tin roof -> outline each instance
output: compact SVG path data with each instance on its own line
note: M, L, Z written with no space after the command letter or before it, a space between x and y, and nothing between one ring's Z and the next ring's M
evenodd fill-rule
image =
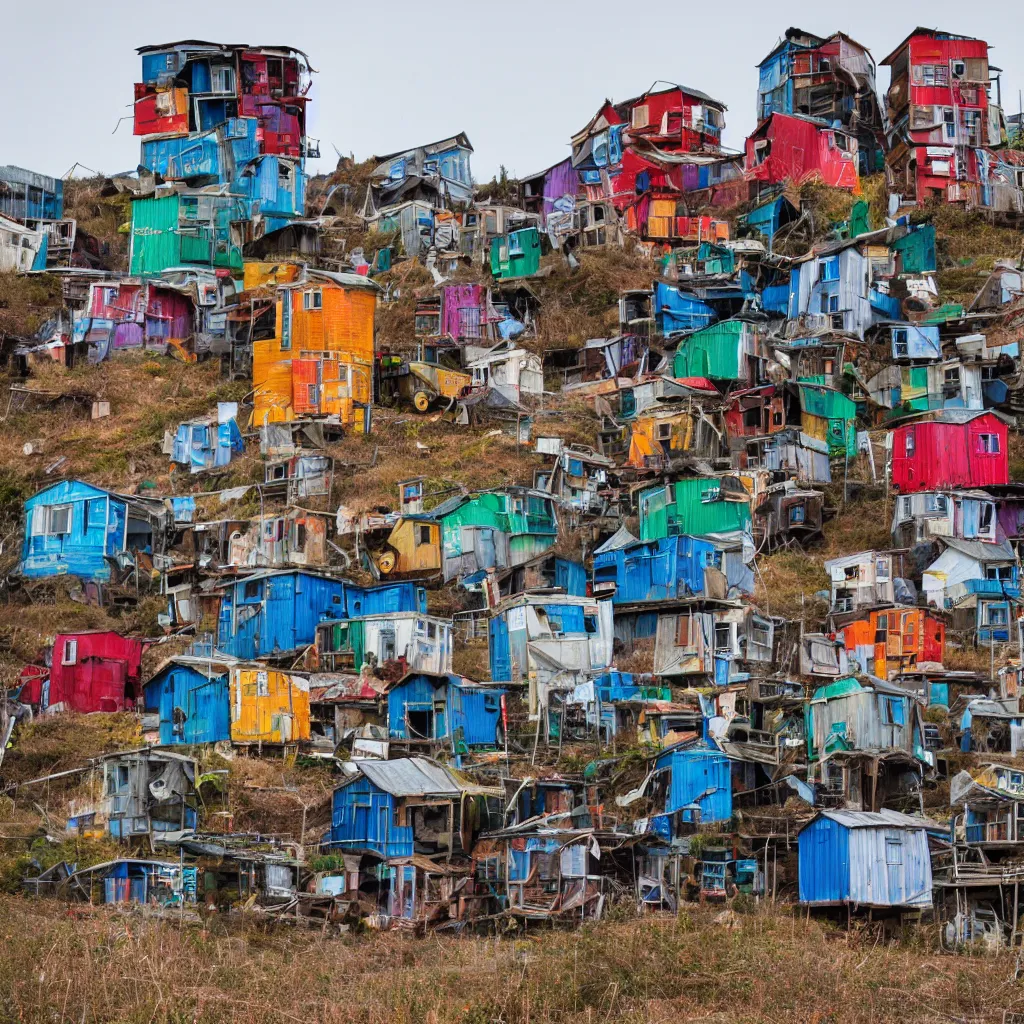
M841 810L823 810L818 814L849 828L869 828L884 827L908 829L942 829L940 825L928 819L905 814L887 809L883 809L877 812Z
M359 770L376 786L395 797L426 796L458 796L463 788L443 766L425 758L413 757L384 762L370 761L361 761L358 765Z

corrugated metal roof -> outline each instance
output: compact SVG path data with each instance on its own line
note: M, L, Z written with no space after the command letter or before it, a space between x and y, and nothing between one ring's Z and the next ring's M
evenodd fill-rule
M841 810L824 810L819 814L849 828L888 827L911 829L942 829L939 824L928 819L886 809L876 812Z
M365 761L358 764L359 769L372 783L393 796L400 797L437 795L446 796L458 796L463 789L443 767L424 758L414 757L384 762Z
M940 538L945 546L979 562L997 562L1008 561L1013 563L1016 559L1016 555L1010 542L1005 540L998 543L964 540L951 537Z

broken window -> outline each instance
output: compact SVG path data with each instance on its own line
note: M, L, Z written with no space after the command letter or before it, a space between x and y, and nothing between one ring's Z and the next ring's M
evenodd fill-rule
M731 627L729 623L716 623L714 629L714 643L715 651L728 651L732 649L731 634Z
M306 528L305 524L300 522L296 524L294 549L299 553L304 552L306 543Z
M416 538L417 545L429 545L431 542L431 533L430 526L426 524L417 524L415 528Z

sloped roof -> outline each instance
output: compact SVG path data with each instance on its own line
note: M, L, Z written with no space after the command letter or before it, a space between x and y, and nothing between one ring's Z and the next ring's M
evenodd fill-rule
M382 762L368 760L359 762L358 767L360 772L379 788L395 797L428 796L458 796L463 788L444 767L425 758L414 757Z
M990 543L979 541L963 540L951 537L943 537L942 541L945 546L979 562L990 562L1015 561L1016 557L1013 547L1007 539L997 543Z
M817 817L825 817L848 828L859 828L892 827L906 829L942 829L940 825L928 819L887 809L883 809L877 812L841 810L822 810Z

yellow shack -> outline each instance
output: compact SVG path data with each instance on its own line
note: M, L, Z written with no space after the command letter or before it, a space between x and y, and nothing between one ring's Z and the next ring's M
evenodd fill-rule
M358 432L368 431L372 389L374 350L374 318L378 288L372 281L357 274L335 273L307 268L295 281L277 283L274 338L253 341L254 424L291 421L304 416L338 416L342 425Z
M310 737L309 681L304 677L274 670L262 665L232 667L229 676L230 725L231 742L242 744L255 743L284 744L308 741Z

